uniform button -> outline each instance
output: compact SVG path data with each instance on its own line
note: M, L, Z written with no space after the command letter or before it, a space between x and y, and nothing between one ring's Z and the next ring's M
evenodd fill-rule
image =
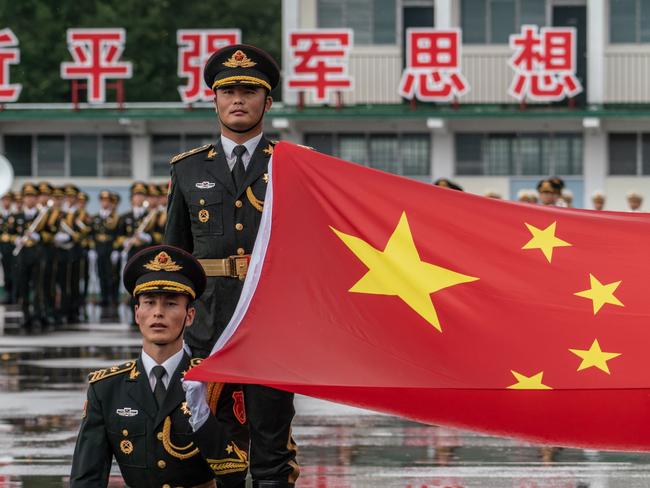
M245 250L242 248L238 248L237 250L237 254L239 255L243 255L245 254Z
M235 225L235 229L239 231L243 230L244 227L242 223L238 223Z
M157 434L157 438L158 440L162 440L163 438L163 434L162 432L158 432Z
M235 201L235 205L237 208L241 208L243 206L243 202L241 200L237 200Z
M123 436L126 436L124 437L128 436L128 431L129 430L125 429L122 432Z
M201 205L205 205L205 201L202 197L199 202Z
M164 469L166 466L166 462L163 460L159 460L157 463L157 464L160 469Z
M170 488L172 487L168 484L165 484L161 487L164 488Z

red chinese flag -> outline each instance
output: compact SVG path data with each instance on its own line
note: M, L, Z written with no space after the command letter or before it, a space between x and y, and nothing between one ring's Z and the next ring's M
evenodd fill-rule
M650 220L646 215L553 208L489 199L424 184L355 165L286 143L276 145L262 224L244 290L237 311L211 357L187 375L193 379L264 384L299 393L386 412L421 421L558 444L642 451L650 447L650 300L646 295L650 264L645 238L650 236Z

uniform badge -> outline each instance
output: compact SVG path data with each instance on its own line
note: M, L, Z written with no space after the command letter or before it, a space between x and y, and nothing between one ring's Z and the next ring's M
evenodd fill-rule
M213 158L217 155L217 151L213 148L208 152L207 158L213 159L211 158Z
M233 408L233 413L237 419L242 425L246 423L246 413L244 403L243 391L236 391L231 395L234 401Z
M201 223L205 223L209 221L210 216L209 215L209 211L206 209L201 209L198 214L198 218Z
M273 154L273 147L270 143L268 146L268 147L263 150L264 153L270 156L271 155Z
M131 417L135 416L140 412L136 409L132 409L128 407L124 407L126 408L121 408L116 410L116 413L121 416L127 417Z
M215 185L215 183L207 181L202 181L204 182L198 182L195 184L196 188L201 189L210 189L214 187Z
M132 442L128 440L122 440L120 443L120 449L124 454L128 455L132 453L134 448Z
M182 266L178 265L166 252L162 251L156 255L154 259L145 264L144 267L145 268L152 271L163 271L172 272L181 270Z
M132 369L129 375L129 379L133 380L137 378L140 374L140 373L136 368Z
M268 173L264 173L263 178L264 183L268 184L269 180L269 175Z
M249 68L255 66L257 63L253 61L241 50L237 50L229 59L222 64L227 67L234 68Z

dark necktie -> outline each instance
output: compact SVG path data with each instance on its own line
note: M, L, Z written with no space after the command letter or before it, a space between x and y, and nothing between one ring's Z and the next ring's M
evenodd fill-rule
M153 367L152 371L156 379L154 390L154 396L159 409L162 407L163 403L166 393L166 389L162 379L166 372L165 368L161 365L157 365Z
M237 145L233 150L233 152L236 156L236 161L234 166L232 170L232 175L233 179L236 189L239 189L242 184L243 184L245 176L245 168L243 160L243 155L246 151L246 147L242 145Z

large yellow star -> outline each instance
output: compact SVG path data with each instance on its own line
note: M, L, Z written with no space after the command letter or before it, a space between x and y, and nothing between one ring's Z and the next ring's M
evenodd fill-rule
M546 228L542 230L532 225L525 223L526 226L533 236L522 248L523 250L534 249L540 249L550 264L552 260L554 247L563 247L572 246L572 244L558 238L555 235L556 226L557 222L555 221Z
M552 388L542 383L543 375L543 370L532 376L528 377L513 370L511 372L518 382L514 384L509 386L508 385L508 389L531 390L551 390Z
M595 316L605 303L623 307L624 305L614 295L614 293L622 281L613 282L608 284L603 284L594 276L590 273L590 284L591 288L574 294L574 295L585 298L591 299L593 303L593 311Z
M617 353L603 352L601 349L597 339L594 340L589 350L571 349L568 350L583 359L577 370L580 371L591 367L595 367L609 374L610 372L607 363L607 361L617 357L621 355L621 353Z
M438 330L443 331L430 295L440 290L460 284L475 281L480 278L465 275L422 261L415 245L406 214L402 213L400 220L388 241L383 251L376 249L360 238L346 234L330 227L346 245L368 268L368 272L349 290L350 292L393 296L397 296Z

